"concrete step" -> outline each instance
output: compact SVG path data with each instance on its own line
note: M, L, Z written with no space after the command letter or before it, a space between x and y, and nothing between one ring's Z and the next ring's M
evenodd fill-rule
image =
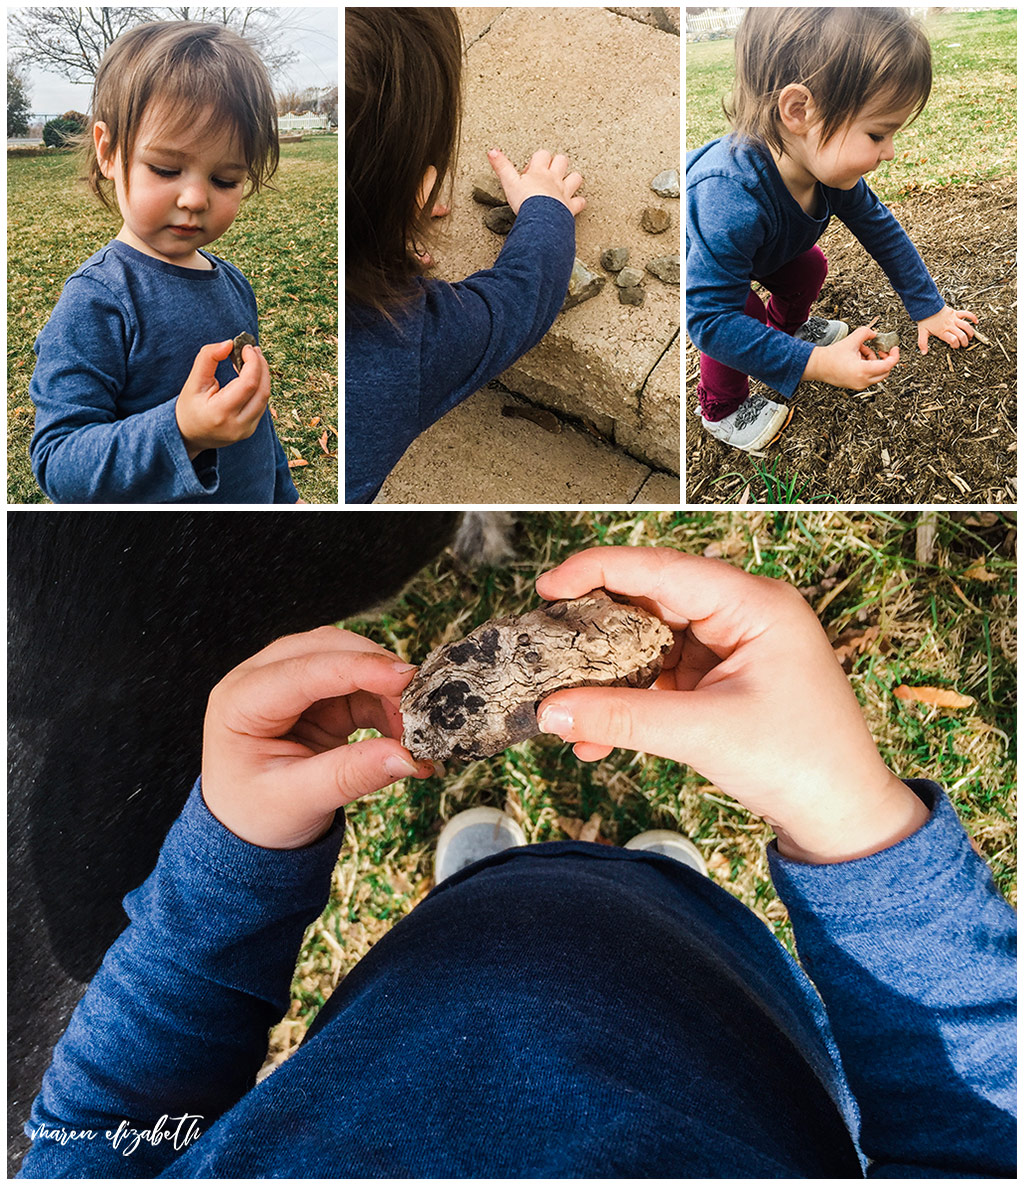
M657 471L607 444L603 439L492 385L474 394L418 438L392 471L375 501L379 504L525 505L626 505L636 503L678 506L681 487L677 476Z

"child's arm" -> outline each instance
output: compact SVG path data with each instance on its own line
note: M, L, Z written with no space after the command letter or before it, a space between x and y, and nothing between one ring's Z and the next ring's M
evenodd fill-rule
M719 561L657 549L606 548L582 553L539 579L537 589L545 597L572 597L601 586L652 609L679 633L678 658L652 690L582 689L554 694L541 705L541 726L575 743L580 758L597 760L617 744L685 762L771 824L779 836L772 864L780 894L793 911L795 933L804 963L825 1001L846 1074L862 1111L860 1142L877 1175L1002 1174L1012 1170L1015 1153L1012 1082L1015 984L1014 918L940 790L930 783L907 785L887 771L866 728L855 698L812 611L790 586L743 573Z
M540 341L551 326L564 301L575 255L574 217L585 207L585 199L574 194L581 182L579 173L566 174L568 158L538 151L522 176L500 152L492 149L488 158L518 216L493 266L456 284L428 284L423 342L424 369L417 431L421 431L500 373Z
M863 180L851 191L830 191L839 218L846 224L881 267L904 303L910 317L918 323L918 347L922 353L927 353L929 336L935 336L954 348L967 345L974 332L971 322L977 323L977 316L966 310L954 310L945 303L914 244L893 214Z
M148 1130L164 1116L166 1131L189 1130L177 1117L194 1115L202 1132L251 1088L266 1051L266 1032L286 1011L295 958L304 928L323 907L340 844L341 824L333 823L337 808L402 776L424 774L396 738L402 728L396 703L413 669L364 639L330 627L280 640L228 675L211 695L204 733L203 777L165 842L155 872L124 902L131 922L110 950L57 1047L28 1127L34 1143L22 1167L25 1176L149 1177L166 1170L181 1150L181 1143L113 1138L120 1125ZM377 727L381 738L346 744L348 734L359 727ZM96 1136L59 1142L59 1132L96 1132Z

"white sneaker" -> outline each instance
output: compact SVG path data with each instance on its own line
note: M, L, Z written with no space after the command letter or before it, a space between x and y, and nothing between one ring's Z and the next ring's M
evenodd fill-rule
M479 807L460 812L446 823L440 834L435 855L435 885L439 883L471 864L509 848L528 844L526 836L517 822L498 808L490 807Z
M691 840L679 833L667 830L650 830L636 836L624 845L627 849L644 850L667 856L693 869L704 876L708 876L707 866L699 849Z
M793 333L794 338L810 342L815 346L827 346L846 337L849 332L849 326L845 322L828 320L820 317L812 317Z
M700 415L704 428L717 439L730 446L746 452L758 452L768 446L778 437L793 415L793 407L770 401L761 395L750 395L733 413L718 421L709 421Z

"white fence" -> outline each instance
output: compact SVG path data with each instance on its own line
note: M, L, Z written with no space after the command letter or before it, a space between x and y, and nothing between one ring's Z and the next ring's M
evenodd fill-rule
M278 117L278 127L280 132L303 130L327 130L329 123L327 114L316 114L308 112L300 114L289 114Z
M723 8L708 9L699 15L686 15L686 40L707 40L733 36L745 11L744 7Z

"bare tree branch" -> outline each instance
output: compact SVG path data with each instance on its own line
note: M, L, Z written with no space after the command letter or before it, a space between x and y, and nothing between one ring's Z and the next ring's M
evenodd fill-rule
M12 11L10 18L9 48L42 70L60 76L73 83L92 84L104 52L118 36L139 24L155 20L187 20L225 25L246 37L258 52L273 76L298 57L297 51L285 47L285 33L291 31L290 21L294 10L268 7L107 7L30 7Z

